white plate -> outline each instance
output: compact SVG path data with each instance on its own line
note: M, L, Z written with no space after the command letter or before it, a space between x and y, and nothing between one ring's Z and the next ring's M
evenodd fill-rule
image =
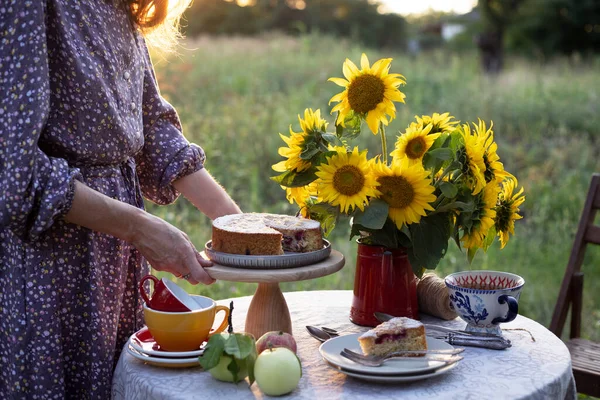
M205 253L208 258L215 263L232 267L251 269L278 269L298 267L313 264L326 258L331 254L331 245L327 240L323 239L324 244L322 249L315 251L302 253L294 252L287 252L282 255L246 255L225 253L212 250L212 242L210 239L205 246Z
M326 363L342 373L355 378L373 382L384 383L411 382L429 378L446 373L458 365L458 362L438 369L432 372L412 375L379 375L363 374L346 370L338 367L330 363Z
M361 374L382 375L388 376L405 374L415 374L431 372L441 367L445 363L438 361L418 360L418 358L411 358L419 361L406 361L401 358L395 358L387 361L382 365L378 367L371 367L356 363L342 356L340 353L344 348L363 354L357 338L362 334L358 333L335 337L325 342L320 346L319 350L323 358L330 363L343 369L343 372L348 372ZM453 346L441 340L427 337L427 342L428 350L453 350Z
M151 365L162 367L173 368L177 368L196 367L200 366L199 362L198 357L186 358L172 358L154 357L141 353L137 351L129 345L126 347L128 354L142 361Z
M175 352L162 350L152 336L147 327L144 327L130 336L129 341L130 346L139 352L143 354L154 356L172 358L186 358L197 357L203 354L204 350L202 348L193 351Z

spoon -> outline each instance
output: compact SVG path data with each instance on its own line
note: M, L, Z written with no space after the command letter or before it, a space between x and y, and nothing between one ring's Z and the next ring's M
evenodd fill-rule
M322 342L324 342L330 339L331 337L332 336L323 330L314 326L306 326L306 328L310 335Z

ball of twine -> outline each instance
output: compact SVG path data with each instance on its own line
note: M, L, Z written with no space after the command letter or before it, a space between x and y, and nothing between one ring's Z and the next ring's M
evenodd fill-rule
M448 290L443 279L432 273L427 273L422 276L417 285L417 292L419 311L427 314L441 318L445 320L452 320L458 316L456 312L450 307L450 302Z

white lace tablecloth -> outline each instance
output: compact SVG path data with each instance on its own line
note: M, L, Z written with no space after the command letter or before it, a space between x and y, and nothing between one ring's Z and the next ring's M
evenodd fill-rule
M311 291L285 293L293 324L293 333L298 345L298 354L302 362L303 374L298 387L287 397L298 399L388 399L392 398L413 399L576 399L576 393L569 352L563 342L544 327L531 319L521 316L511 323L503 324L502 328L525 328L536 338L534 343L526 331L508 331L503 334L514 343L511 348L501 351L467 347L462 362L448 373L412 383L373 383L349 377L328 366L322 359L318 350L320 342L309 336L305 329L305 325L326 326L349 333L368 330L350 323L349 317L352 295L352 291ZM157 399L256 399L267 398L254 383L250 388L245 380L236 385L217 381L200 368L170 369L147 365L123 351L114 375L112 392L114 400ZM218 301L218 304L229 305L230 300L234 301L233 323L235 331L243 331L245 317L251 296ZM421 315L422 321L460 329L466 325L462 320L444 321L425 315Z

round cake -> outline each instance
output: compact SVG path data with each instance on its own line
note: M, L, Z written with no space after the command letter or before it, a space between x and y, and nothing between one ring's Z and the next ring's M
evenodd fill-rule
M323 243L320 222L313 220L285 215L262 213L244 213L222 216L212 221L212 250L232 254L257 255L279 255L285 252L308 252L323 249Z

